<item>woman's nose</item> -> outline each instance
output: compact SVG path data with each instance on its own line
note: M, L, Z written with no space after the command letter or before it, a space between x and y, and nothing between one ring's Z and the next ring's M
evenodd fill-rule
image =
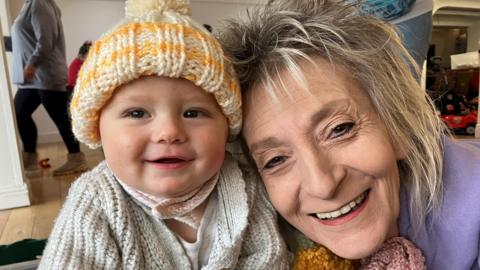
M334 197L340 184L346 175L346 171L343 166L337 165L336 166L334 158L327 153L313 150L308 152L310 153L302 156L303 169L302 167L302 190L311 196L314 196L323 199L329 199Z
M152 141L156 143L174 144L178 144L182 143L186 141L187 137L183 123L181 119L175 117L167 116L162 116L155 119L155 123L152 127Z

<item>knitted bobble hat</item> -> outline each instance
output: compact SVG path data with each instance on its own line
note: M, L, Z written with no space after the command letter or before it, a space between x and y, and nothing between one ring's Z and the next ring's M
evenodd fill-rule
M142 76L153 75L187 79L214 96L218 104L227 118L229 123L230 137L238 134L242 125L241 97L239 85L231 65L225 58L223 50L214 36L202 26L190 18L190 6L188 0L127 0L125 8L126 17L111 30L103 35L92 45L79 73L70 107L73 131L78 140L93 148L100 147L99 118L101 109L110 99L118 87Z

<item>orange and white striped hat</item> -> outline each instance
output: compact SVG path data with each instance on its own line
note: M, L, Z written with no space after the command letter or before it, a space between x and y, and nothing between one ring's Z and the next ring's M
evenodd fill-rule
M103 35L92 45L79 73L70 107L73 131L78 140L93 148L100 147L99 118L101 109L108 101L118 87L142 76L154 75L188 79L209 93L213 94L216 100L229 122L230 136L238 134L241 128L242 120L240 87L232 66L225 58L223 50L215 37L201 25L193 20L190 16L190 5L188 0L127 0L125 8L126 17L111 30Z

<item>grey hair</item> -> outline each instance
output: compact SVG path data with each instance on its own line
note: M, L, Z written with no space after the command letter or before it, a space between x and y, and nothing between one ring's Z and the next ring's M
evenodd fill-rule
M442 183L444 136L449 136L448 130L436 114L431 100L417 81L418 67L401 43L401 39L394 28L389 24L370 16L360 14L355 5L336 0L271 0L268 5L249 11L244 19L230 20L220 33L220 39L226 51L230 56L240 80L242 91L247 91L259 85L263 86L275 96L275 91L289 91L282 86L280 72L287 71L300 83L305 84L300 65L304 60L315 64L315 58L319 57L334 65L342 66L368 95L378 115L384 122L392 144L405 150L405 158L398 162L399 166L401 181L410 197L409 204L411 219L416 232L420 230L425 222L427 215L432 214L436 217L442 201L443 187Z

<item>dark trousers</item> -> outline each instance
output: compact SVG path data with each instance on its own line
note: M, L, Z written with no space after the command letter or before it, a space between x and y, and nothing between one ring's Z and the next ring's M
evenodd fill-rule
M71 123L67 111L67 105L69 101L69 97L68 93L64 92L50 90L36 89L18 89L18 90L14 98L14 104L18 128L25 152L36 152L37 140L37 128L32 117L33 112L42 104L58 129L63 140L67 148L69 153L76 153L80 151L80 147L78 142L74 136L71 127Z

